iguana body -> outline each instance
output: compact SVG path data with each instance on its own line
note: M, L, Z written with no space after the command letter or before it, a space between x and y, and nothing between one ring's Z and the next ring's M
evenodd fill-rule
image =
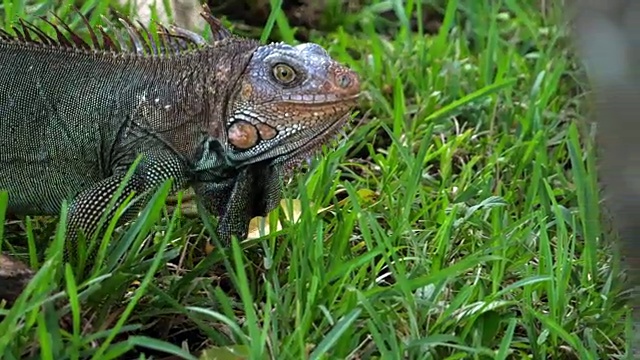
M251 216L267 214L279 201L282 170L317 148L343 125L360 91L356 74L333 61L320 46L313 44L291 46L284 44L261 45L255 41L231 36L207 11L202 14L211 25L215 41L207 44L198 36L181 29L165 30L160 41L142 41L144 31L126 25L134 50L120 47L103 32L103 42L91 31L93 44L90 48L72 33L54 40L45 36L29 25L24 25L19 36L0 34L0 123L0 188L9 191L9 212L17 214L58 214L63 200L70 200L69 225L70 236L75 237L77 228L89 235L97 230L96 224L133 161L141 154L142 160L119 202L132 191L139 194L151 191L167 179L173 179L173 190L191 186L210 212L221 217L218 232L224 241L232 235L245 236Z

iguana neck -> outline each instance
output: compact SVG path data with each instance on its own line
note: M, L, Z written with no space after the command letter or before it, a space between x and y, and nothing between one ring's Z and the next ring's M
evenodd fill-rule
M244 41L227 42L223 45L198 50L199 54L198 60L188 65L195 74L197 88L204 86L203 91L207 112L208 135L221 141L226 141L226 133L223 127L229 116L228 106L236 93L240 91L239 83L259 43L252 40L242 40Z
M227 142L227 134L225 130L225 124L229 116L229 105L240 89L239 83L252 56L259 43L251 40L233 42L223 41L218 43L213 47L202 48L192 53L176 55L165 60L171 74L167 75L181 82L174 91L178 94L178 107L182 108L185 116L171 117L184 120L182 131L169 131L170 134L181 136L185 138L171 140L179 152L186 154L195 167L203 166L207 168L219 166L220 154L206 154L212 150L212 143L223 144ZM200 161L200 166L194 165ZM217 159L211 162L213 158Z

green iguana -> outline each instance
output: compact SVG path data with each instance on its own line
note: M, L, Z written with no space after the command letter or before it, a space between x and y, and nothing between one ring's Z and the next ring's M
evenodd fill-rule
M335 135L349 117L360 93L359 79L355 72L333 60L321 46L310 42L294 46L281 43L264 44L233 35L204 7L203 16L210 26L213 41L209 42L199 35L184 29L159 25L158 37L152 37L146 26L132 26L130 20L120 19L127 33L127 40L113 29L92 28L82 13L92 44L87 43L61 20L56 24L45 19L55 30L54 38L24 20L14 27L15 35L0 31L0 169L0 188L9 191L9 214L58 215L62 201L69 199L68 238L77 239L79 229L88 236L99 230L96 224L133 161L141 154L142 160L115 206L134 190L136 194L147 193L168 179L173 179L173 191L191 187L210 213L219 217L218 235L224 243L232 236L245 237L251 217L265 214L279 204L281 196L281 176L310 155ZM132 219L139 207L131 210L124 219Z

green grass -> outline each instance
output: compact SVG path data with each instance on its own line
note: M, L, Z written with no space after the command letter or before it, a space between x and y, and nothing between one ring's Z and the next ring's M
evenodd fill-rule
M558 6L540 12L535 2L456 0L437 2L444 15L436 33L426 33L425 12L434 12L419 1L368 1L358 13L340 13L337 0L328 1L326 22L339 26L331 33L314 32L311 39L327 47L332 56L359 71L367 93L356 116L355 125L289 186L285 197L299 199L300 220L294 224L285 222L283 230L205 256L200 249L213 231L211 219L190 219L163 206L168 191L161 189L133 225L114 229L105 239L117 246L103 253L107 261L85 281L75 282L71 269L61 265L65 213L58 219L37 218L5 224L2 248L39 270L27 291L0 323L0 358L105 359L167 353L193 357L271 359L616 359L625 357L626 308L618 261L601 211L591 127L581 121L588 110L581 68L571 50ZM288 42L295 36L283 13L275 10L263 34L265 40L272 29ZM18 1L5 1L0 10L5 21L26 14ZM109 1L87 1L81 9L99 8L90 18L96 23ZM47 6L27 10L27 19L44 13ZM397 20L387 21L379 14L393 11ZM64 329L57 320L64 315L68 324ZM6 196L0 196L0 210L6 205Z

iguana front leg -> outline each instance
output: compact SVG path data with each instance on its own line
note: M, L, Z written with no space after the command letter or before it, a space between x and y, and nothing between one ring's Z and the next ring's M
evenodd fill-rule
M240 240L245 239L248 233L249 222L255 216L265 216L278 205L282 196L282 184L277 166L264 163L257 163L240 169L237 175L224 181L195 183L193 187L199 201L203 202L205 209L214 215L218 216L217 236L223 245L228 245L233 235Z
M159 186L169 179L173 179L172 192L183 187L186 183L186 167L182 161L171 152L158 150L142 154L143 158L128 181L124 186L123 190L115 201L113 207L108 208L110 202L125 178L130 165L120 165L113 175L101 181L95 185L81 192L70 202L67 231L67 241L68 247L65 253L65 261L69 261L72 254L73 260L77 261L77 251L80 231L84 234L86 239L90 239L94 234L101 232L103 228L98 228L99 222L104 212L108 211L108 216L104 226L106 227L118 208L133 191L137 197L143 194L120 218L117 224L121 224L134 218L144 205L144 200ZM93 250L88 256L90 262L94 257L97 250Z

